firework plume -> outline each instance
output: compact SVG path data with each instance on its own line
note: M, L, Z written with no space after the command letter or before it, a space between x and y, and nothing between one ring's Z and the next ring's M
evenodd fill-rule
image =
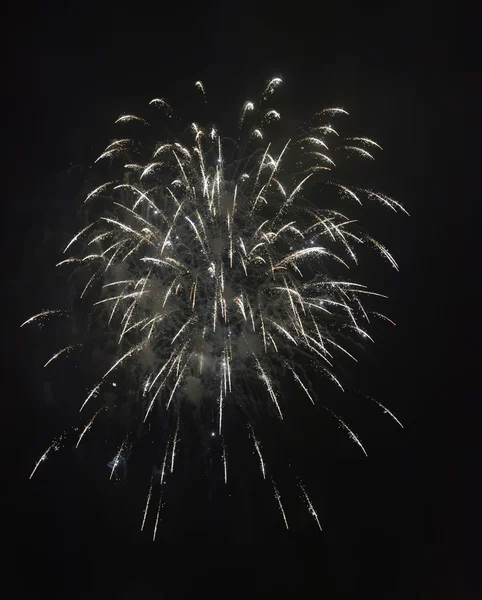
M215 415L215 431L222 439L221 462L224 482L228 482L228 440L223 437L227 405L240 405L248 416L248 433L264 479L269 469L248 415L253 403L283 420L290 400L281 394L279 377L290 378L310 403L318 403L307 371L343 390L336 364L341 356L356 360L353 339L371 340L368 330L370 310L364 303L377 295L351 275L358 262L358 248L369 245L396 270L398 265L386 247L366 233L340 206L362 205L371 199L394 211L406 212L398 202L379 192L346 185L337 178L337 165L344 160L372 160L381 147L366 137L343 137L337 130L337 123L348 118L342 107L322 110L288 139L279 139L280 113L269 105L281 79L275 78L268 82L259 102L245 102L233 138L225 138L216 126L192 122L176 127L180 121L166 99L154 98L143 117L124 113L115 121L116 135L94 161L109 174L84 197L84 226L66 245L59 269L75 268L83 310L88 310L90 327L103 334L103 348L112 348L112 361L87 393L80 408L85 419L75 443L84 443L102 408L103 391L114 384L136 390L132 419L137 436L165 415L171 415L172 426L162 441L160 483L175 467L182 403L211 406ZM111 477L126 458L134 437L130 427L111 464ZM82 350L71 344L45 359L47 368ZM65 311L43 311L23 323L41 322ZM339 416L332 413L352 440L365 452L360 440ZM194 88L204 107L208 99L203 82L197 81ZM321 530L316 511L302 486L303 497ZM152 477L141 527L145 522L153 493ZM287 528L288 523L279 493L273 481L276 499ZM159 498L155 532L162 502ZM35 468L48 456L45 452Z

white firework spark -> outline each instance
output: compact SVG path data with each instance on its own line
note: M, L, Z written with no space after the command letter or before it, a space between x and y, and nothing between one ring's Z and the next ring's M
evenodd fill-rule
M141 532L144 528L150 502L152 493L153 481L153 477L152 475L148 495L146 500L146 504L143 516L143 518L141 526Z
M55 360L60 356L64 354L69 354L75 347L75 345L69 345L56 353L44 364L44 368L48 366L51 362Z
M277 488L274 482L274 480L272 480L274 495L278 503L279 508L281 513L287 530L289 530L289 527L283 505L281 501L281 497Z
M256 438L252 427L250 426L251 437L252 437L256 452L257 452L259 458L261 471L264 479L266 478L266 471L265 464L261 451L260 445L257 439Z
M20 325L20 327L24 327L23 326L34 322L38 320L39 320L40 323L45 318L50 316L54 314L61 314L66 312L62 310L45 310L29 318Z
M300 482L300 489L301 489L308 508L308 510L315 520L317 524L321 532L323 530L319 521L318 515L303 485Z
M76 448L78 447L84 436L91 428L94 421L98 414L102 411L104 407L102 407L96 411L92 417L88 422L84 428L79 436L78 440L75 447Z
M28 479L32 479L33 476L42 462L46 461L49 455L52 450L57 451L59 450L64 442L67 435L69 431L64 431L60 436L53 440L49 446L41 456L35 465Z
M402 429L403 425L395 415L380 402L378 400L371 398L376 404L382 408L384 413L388 414Z
M80 296L95 321L114 339L117 354L81 406L81 410L111 380L113 371L128 370L130 385L138 388L138 410L145 428L156 415L174 413L175 434L169 433L161 474L162 487L170 448L170 472L174 467L179 425L179 407L183 402L216 399L220 436L222 432L223 413L235 396L237 403L265 393L282 420L284 399L276 375L283 371L290 373L313 405L316 401L303 367L307 359L343 391L336 373L336 361L351 355L348 330L363 340L370 336L358 323L369 324L368 314L375 314L391 322L389 318L364 308L364 295L381 296L348 279L346 269L357 265L356 246L371 245L398 271L398 265L384 245L365 234L357 225L359 218L351 219L337 209L347 199L360 210L365 197L393 210L407 212L399 203L380 193L342 185L335 176L340 157L374 158L362 145L374 152L382 149L376 142L364 137L342 138L325 119L349 114L342 108L329 108L318 113L313 123L288 140L269 140L271 124L281 118L279 112L263 103L282 82L278 76L267 82L260 103L245 101L238 124L238 142L222 137L217 127L191 123L187 131L161 139L153 139L155 126L140 117L125 113L115 122L120 134L98 157L111 159L109 182L98 183L85 199L90 221L65 246L74 254L57 264L71 264L84 274ZM156 97L149 103L157 118L170 117L173 110L165 100ZM267 472L260 445L250 429L264 479ZM360 441L342 419L335 415L343 429L366 452ZM113 462L111 478L128 443L124 440ZM22 324L32 323L59 311L42 311ZM123 136L123 127L142 133L141 140ZM92 425L99 407L78 438L77 446ZM225 441L222 437L224 479L227 483ZM302 487L310 511L321 528L315 510ZM205 85L198 80L195 84L206 102ZM274 493L288 529L277 487ZM74 347L68 346L52 357L45 365ZM34 467L33 474L54 445L50 446ZM153 491L151 482L142 528ZM159 520L160 499L156 519L155 537ZM327 192L320 200L320 190Z

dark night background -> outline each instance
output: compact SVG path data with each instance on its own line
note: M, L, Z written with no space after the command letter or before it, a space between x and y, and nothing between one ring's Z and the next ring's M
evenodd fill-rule
M16 565L24 563L28 548L37 548L52 564L36 584L54 597L84 597L96 588L93 576L85 575L71 588L75 561L99 546L110 546L109 555L126 543L150 543L150 535L140 535L136 482L108 486L105 461L75 461L68 449L44 465L36 480L26 481L33 464L54 435L60 433L70 412L64 408L78 383L69 373L56 377L49 392L41 366L47 331L19 330L18 325L37 310L54 304L61 291L53 266L64 241L76 226L73 196L83 175L71 165L88 166L112 131L108 125L125 110L134 112L153 96L176 94L201 78L213 102L240 105L247 89L256 91L268 77L280 74L285 82L276 99L294 116L333 104L348 108L352 128L380 142L385 151L370 170L373 184L404 204L412 216L393 218L380 208L370 219L370 229L386 243L400 264L400 273L392 272L379 260L380 272L366 275L376 289L391 296L384 308L399 326L377 327L377 344L361 361L356 386L384 402L405 424L404 430L369 406L353 410L353 419L369 453L368 461L331 428L290 432L312 456L306 481L324 527L321 535L305 510L293 508L294 532L285 533L276 506L255 486L247 486L227 508L220 498L196 507L178 491L156 546L148 546L152 555L173 543L308 543L309 577L293 568L292 593L330 598L477 598L482 597L479 542L480 460L479 317L480 292L477 238L480 228L480 109L482 105L476 24L481 14L462 3L445 11L437 4L385 3L379 6L319 3L279 5L209 2L191 10L187 4L97 4L85 2L45 2L31 9L11 4L4 27L9 38L10 69L3 75L7 163L3 165L3 276L4 286L3 363L6 375L2 389L5 542ZM107 598L153 597L158 587L147 570L112 577ZM235 557L233 574L223 586L228 594L241 568L249 586L268 565L276 569L274 550L254 566ZM285 580L278 574L271 592L278 593Z

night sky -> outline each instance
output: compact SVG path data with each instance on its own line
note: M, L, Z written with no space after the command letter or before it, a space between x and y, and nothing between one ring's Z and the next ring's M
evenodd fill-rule
M281 75L284 82L277 99L289 120L330 105L341 105L349 111L351 127L381 143L384 150L368 173L374 186L403 203L412 216L393 216L380 208L369 216L371 233L385 242L401 266L398 274L380 260L364 274L371 287L391 297L383 307L398 326L375 326L377 345L369 347L352 374L354 386L384 402L406 426L403 430L369 404L350 400L347 411L367 446L368 460L331 425L302 416L286 425L286 437L299 446L302 471L324 528L323 534L291 491L293 532L285 533L274 499L249 479L258 466L247 463L231 499L219 490L198 480L190 491L181 475L153 553L179 543L208 544L305 544L316 566L309 577L294 578L293 593L316 593L329 599L358 596L391 600L411 598L481 598L480 567L477 572L480 470L480 391L475 373L480 364L480 292L477 240L481 216L479 183L481 83L476 50L476 11L397 3L369 9L360 3L310 10L307 3L290 3L288 8L246 3L199 3L194 12L185 4L176 9L163 3L98 6L88 2L45 2L29 11L26 23L21 6L11 7L9 55L12 59L3 79L6 96L2 120L7 133L3 207L4 333L3 436L4 512L10 554L19 564L27 547L37 548L59 566L54 582L44 583L52 597L84 597L95 587L88 575L73 590L69 583L75 559L97 545L150 544L150 535L138 532L147 483L131 468L126 482L108 484L108 451L86 452L79 459L67 448L43 465L37 480L27 481L33 465L50 441L70 423L84 375L68 369L53 377L42 370L48 331L20 330L19 324L40 309L62 302L62 279L53 267L66 239L76 230L76 198L98 150L112 133L111 123L123 112L140 112L150 98L164 95L189 105L182 95L200 78L223 123L230 123L242 102L271 76ZM142 572L112 579L109 598L155 597L154 590L170 594ZM235 558L234 577L224 584L228 594L243 564ZM255 582L260 565L245 569Z

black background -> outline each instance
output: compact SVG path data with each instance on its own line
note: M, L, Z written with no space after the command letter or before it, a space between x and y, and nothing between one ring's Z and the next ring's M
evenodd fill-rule
M240 106L246 89L256 91L272 74L283 76L282 102L295 114L334 104L347 108L358 131L381 142L385 149L372 174L377 186L403 203L412 216L393 219L380 210L374 228L400 262L398 275L383 269L372 277L377 289L389 295L390 314L399 327L379 329L377 346L359 369L357 383L389 406L406 426L403 430L370 408L357 427L368 447L369 461L359 459L354 448L330 434L317 445L316 431L298 434L313 457L305 466L324 529L320 535L310 517L295 511L295 532L285 535L275 506L262 499L257 506L257 489L247 492L241 517L234 508L220 510L221 500L194 508L177 493L178 509L168 512L158 549L172 543L304 543L316 567L311 576L295 578L294 593L343 598L358 594L373 598L477 598L482 590L477 564L479 519L477 481L480 461L479 318L479 252L477 244L480 220L480 125L481 85L477 57L477 12L467 5L445 11L435 4L319 5L209 4L169 6L162 4L96 5L85 2L46 2L27 11L12 5L4 25L9 39L10 69L4 73L3 123L7 130L3 207L4 361L2 457L9 545L17 565L23 563L27 547L41 548L59 569L44 587L53 597L78 597L100 587L86 574L72 587L75 560L102 544L149 543L150 537L137 534L139 515L128 484L109 486L103 481L105 465L77 464L68 452L45 466L37 481L26 482L33 463L67 418L61 405L74 381L67 373L57 384L54 400L44 389L40 365L43 337L17 328L19 323L58 296L51 273L59 249L75 226L69 194L76 187L72 164L88 165L110 133L109 124L120 114L137 108L154 96L178 94L200 78L224 121L232 116L226 106ZM108 597L149 596L159 585L147 571L108 578ZM246 570L253 583L265 563L275 569L276 548ZM226 594L236 580L226 577ZM272 592L283 583L277 574ZM234 575L242 568L238 557Z

